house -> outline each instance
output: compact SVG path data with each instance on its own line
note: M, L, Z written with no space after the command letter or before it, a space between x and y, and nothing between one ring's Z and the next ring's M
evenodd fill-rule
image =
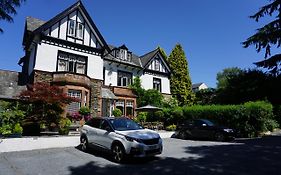
M205 89L208 89L208 86L204 83L195 83L197 84L192 84L192 91L195 92Z
M143 89L156 89L166 96L170 96L170 69L160 52L158 48L142 56L135 55L126 45L118 46L108 45L80 0L48 21L44 21L31 17L26 18L23 41L25 56L19 59L19 63L22 67L22 79L28 84L32 84L38 82L45 82L59 86L70 96L81 99L81 102L72 103L67 107L66 111L70 113L78 111L81 106L90 106L95 116L111 116L113 108L120 108L124 116L135 116L136 100L136 96L128 86L132 83L133 79L137 76L141 77Z

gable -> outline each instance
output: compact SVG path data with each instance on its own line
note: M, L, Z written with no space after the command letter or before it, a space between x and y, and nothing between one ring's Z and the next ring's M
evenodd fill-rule
M56 38L83 45L99 49L104 48L109 50L107 44L95 25L88 13L84 7L81 1L77 2L53 18L34 31L38 33L42 33L46 36Z
M146 69L158 72L165 73L169 73L170 71L168 67L167 67L165 62L164 61L164 60L160 54L158 53L156 54L155 54L148 64L147 63Z

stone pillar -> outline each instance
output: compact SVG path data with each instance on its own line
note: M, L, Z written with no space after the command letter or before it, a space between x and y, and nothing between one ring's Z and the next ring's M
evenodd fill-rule
M101 92L101 88L103 83L102 82L104 81L100 80L91 79L91 84L90 105L91 110L94 117L101 116L102 110L102 103Z

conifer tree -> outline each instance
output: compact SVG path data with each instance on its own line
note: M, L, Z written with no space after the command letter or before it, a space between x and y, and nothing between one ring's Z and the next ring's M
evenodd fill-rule
M189 73L188 67L188 63L183 49L181 45L179 44L178 43L172 51L168 59L168 62L172 73L170 81L170 87L172 96L176 98L181 106L186 105L191 105L193 102L195 97L192 91L192 85Z
M248 46L253 45L256 47L256 51L259 52L264 49L265 51L265 59L261 61L255 63L253 63L259 67L262 67L268 69L274 75L278 75L281 71L280 67L281 63L281 54L276 54L272 56L271 55L271 49L274 44L278 48L279 48L281 44L281 0L268 0L270 1L270 3L260 8L260 9L257 13L249 17L257 21L258 23L260 19L264 17L276 15L274 20L267 24L261 28L257 29L257 32L246 40L246 41L242 43L245 48L250 47Z

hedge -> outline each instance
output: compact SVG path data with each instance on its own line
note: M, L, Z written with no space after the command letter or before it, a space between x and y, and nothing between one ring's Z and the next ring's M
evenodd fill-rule
M163 110L165 119L165 124L168 125L172 124L176 124L185 120L192 119L197 119L201 118L208 119L220 125L227 126L232 128L236 130L239 136L246 137L250 137L257 136L266 131L271 131L278 126L277 122L274 120L273 109L272 105L270 103L262 101L256 102L249 102L242 105L211 105L203 106L199 105L191 106L178 107L171 109L167 109L167 108Z

